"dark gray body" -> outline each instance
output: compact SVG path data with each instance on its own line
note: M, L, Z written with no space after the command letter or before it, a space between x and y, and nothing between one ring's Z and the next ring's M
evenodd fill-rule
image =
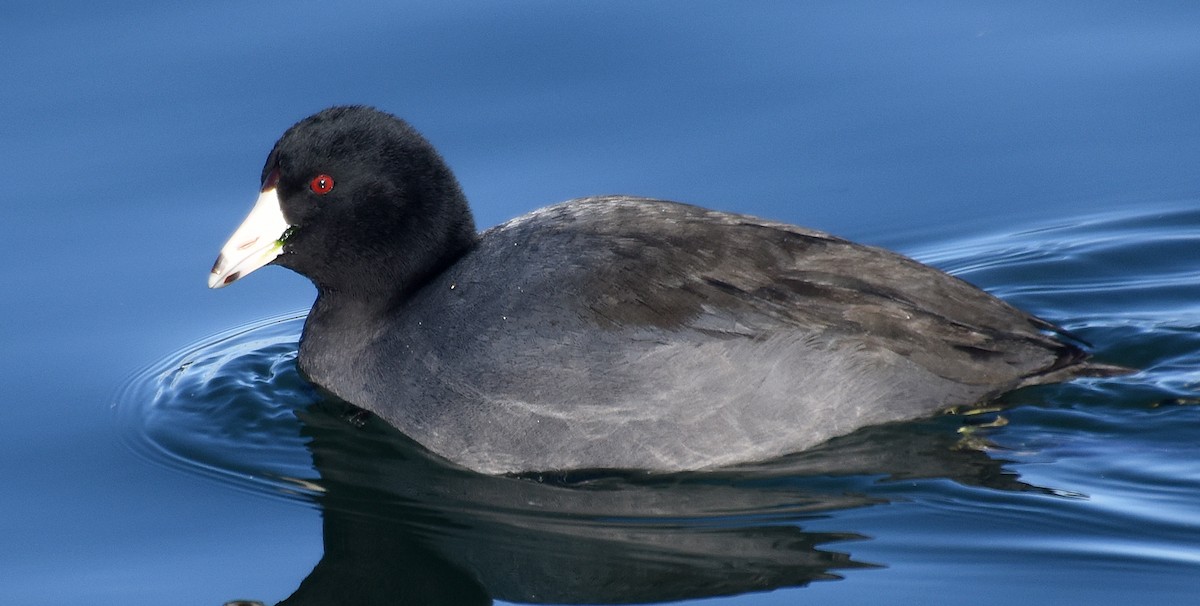
M310 379L341 398L377 414L432 451L465 467L487 473L586 468L702 469L769 458L805 449L863 426L926 416L951 406L971 404L1023 385L1058 380L1086 371L1082 351L1042 334L1050 326L951 276L898 255L801 228L679 204L631 198L591 198L545 208L482 233L478 246L393 310L362 309L327 292L313 306L301 344L300 367Z

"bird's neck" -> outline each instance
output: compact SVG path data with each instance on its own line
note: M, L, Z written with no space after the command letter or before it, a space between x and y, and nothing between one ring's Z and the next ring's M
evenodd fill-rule
M327 257L318 261L315 270L302 272L309 276L318 290L317 306L348 315L384 314L402 304L478 245L478 237L473 220L464 202L448 206L458 210L437 215L433 213L416 213L400 224L384 228L357 241L342 243L356 248L334 248L327 253Z

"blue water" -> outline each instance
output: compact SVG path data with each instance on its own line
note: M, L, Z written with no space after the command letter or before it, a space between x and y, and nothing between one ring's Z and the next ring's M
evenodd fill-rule
M0 157L3 161L0 382L7 400L0 429L0 602L41 604L218 604L237 599L326 603L354 592L407 591L400 603L579 602L679 599L725 604L1194 603L1200 584L1200 397L1200 181L1200 8L1188 2L1132 8L1120 3L903 3L548 3L413 4L217 3L202 5L58 2L9 7L0 39ZM776 464L715 476L576 478L572 484L470 476L443 467L392 431L324 402L294 373L294 342L314 291L300 276L270 268L217 293L203 285L216 251L253 201L262 160L284 127L325 105L367 102L406 117L430 138L455 169L483 227L569 196L619 192L663 197L793 222L896 249L947 269L1081 335L1104 359L1145 369L1132 376L1027 390L1005 398L1006 410L866 430Z

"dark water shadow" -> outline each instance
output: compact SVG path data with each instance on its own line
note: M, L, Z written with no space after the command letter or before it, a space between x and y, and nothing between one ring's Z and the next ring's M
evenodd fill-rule
M942 478L1007 490L1035 490L1004 470L1002 463L977 450L963 449L955 434L932 427L923 432L904 426L870 428L801 455L774 462L718 472L668 475L588 473L520 478L485 476L446 463L374 418L365 417L345 404L325 401L299 413L323 490L315 499L323 511L325 555L284 604L490 604L494 599L522 603L654 603L804 586L813 581L840 579L839 571L880 565L855 561L845 550L866 537L855 532L806 531L805 523L846 509L883 504L886 500L831 479L840 476L863 476L867 484L920 477Z

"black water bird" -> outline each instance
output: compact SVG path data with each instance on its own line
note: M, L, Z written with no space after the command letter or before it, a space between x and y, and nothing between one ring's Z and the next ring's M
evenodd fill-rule
M868 425L918 418L955 406L975 404L1020 387L1124 370L1092 362L1056 328L956 278L903 256L805 228L672 202L622 196L585 198L548 206L477 234L465 197L448 166L430 144L404 121L371 108L354 106L326 109L290 127L267 157L257 204L221 251L208 285L220 288L269 263L285 266L310 278L318 292L301 337L298 365L309 380L340 398L378 415L427 448L454 463L488 474L605 467L670 471L716 468L800 451Z

